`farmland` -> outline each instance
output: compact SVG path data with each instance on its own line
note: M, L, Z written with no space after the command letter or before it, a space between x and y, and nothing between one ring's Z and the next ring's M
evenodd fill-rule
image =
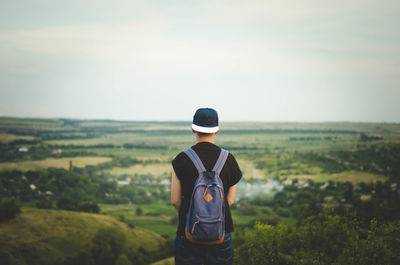
M98 156L94 157L87 156L89 157L83 157L61 158L47 158L42 160L38 160L17 162L6 162L0 163L0 170L2 171L19 170L23 171L34 170L46 169L50 167L68 169L70 165L70 162L73 166L80 167L84 167L90 165L96 165L102 163L108 162L112 160L110 157L102 157Z
M190 129L190 122L141 122L102 120L34 119L0 118L0 198L14 201L23 208L22 217L45 212L35 212L33 208L48 209L50 214L67 211L95 213L123 224L160 237L169 246L164 254L158 254L160 259L167 258L172 252L171 248L177 224L177 213L169 203L170 193L171 161L178 153L194 144L194 137ZM354 209L360 222L368 223L373 219L389 221L398 220L396 209L400 180L400 125L380 123L287 123L227 122L221 124L221 130L216 137L216 144L227 149L236 157L244 177L238 185L237 199L232 209L235 226L234 238L240 247L242 237L257 223L276 226L280 224L292 227L303 224L308 217L316 215L330 206L337 210ZM13 241L18 242L18 234L13 234ZM143 260L141 262L152 262L156 260Z

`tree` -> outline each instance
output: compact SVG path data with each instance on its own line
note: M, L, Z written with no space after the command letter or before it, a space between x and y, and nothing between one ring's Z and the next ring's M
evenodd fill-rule
M57 206L59 209L68 210L76 210L76 203L71 199L67 197L61 197L57 202Z
M143 209L141 207L137 207L136 210L136 215L139 216L143 215Z

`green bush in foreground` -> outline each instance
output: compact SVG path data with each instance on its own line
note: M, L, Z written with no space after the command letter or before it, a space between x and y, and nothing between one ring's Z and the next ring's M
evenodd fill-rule
M294 228L290 228L285 225L274 226L259 224L240 241L243 242L236 250L236 264L244 264L248 265L257 264L305 264L316 264L320 265L327 264L331 265L336 264L400 264L400 221L380 224L374 219L368 228L361 228L358 222L354 216L348 216L332 215L326 212L316 216L308 218L304 225Z

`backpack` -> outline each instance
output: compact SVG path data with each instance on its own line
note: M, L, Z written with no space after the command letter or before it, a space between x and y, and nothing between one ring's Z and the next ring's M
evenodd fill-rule
M212 171L207 171L200 159L193 149L190 148L184 151L186 155L190 158L198 171L199 174L196 180L192 194L186 218L185 234L187 239L192 242L200 244L219 244L224 241L225 231L225 215L224 192L222 180L219 176L222 169L227 159L229 152L223 149L222 148L218 159Z

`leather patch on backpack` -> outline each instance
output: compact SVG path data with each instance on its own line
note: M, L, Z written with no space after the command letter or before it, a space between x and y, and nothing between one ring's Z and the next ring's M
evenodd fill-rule
M213 198L211 194L207 193L204 197L204 198L207 203L211 201Z

